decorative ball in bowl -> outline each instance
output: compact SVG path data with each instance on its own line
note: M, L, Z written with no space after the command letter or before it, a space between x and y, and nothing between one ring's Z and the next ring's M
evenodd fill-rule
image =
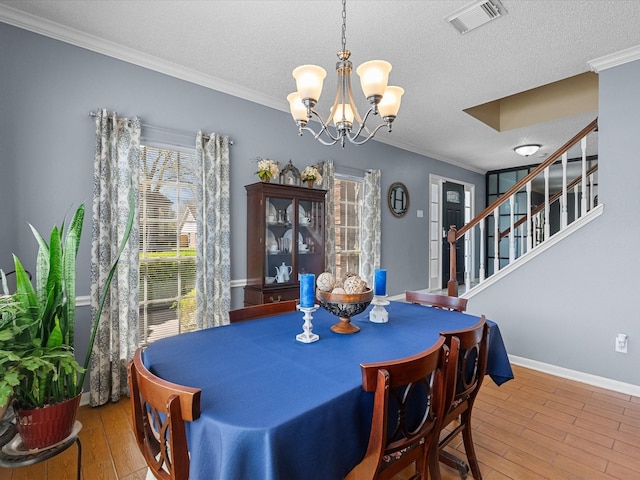
M373 298L373 290L369 288L361 293L355 293L351 294L345 293L336 293L328 292L317 289L316 294L318 300L321 306L329 312L339 317L339 322L331 326L331 330L336 333L347 334L357 333L361 329L351 323L351 317L363 312L369 305Z

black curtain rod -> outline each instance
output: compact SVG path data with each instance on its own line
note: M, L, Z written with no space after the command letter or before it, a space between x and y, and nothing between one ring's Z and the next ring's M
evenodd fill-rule
M149 129L163 131L171 134L175 134L188 137L195 137L196 135L192 133L184 131L180 131L172 129L141 123L141 127L147 128ZM97 116L97 112L89 111L89 117L94 118ZM229 146L234 144L233 140L229 139ZM209 135L203 135L204 138L208 140L210 139ZM113 114L117 115L117 112L113 112Z

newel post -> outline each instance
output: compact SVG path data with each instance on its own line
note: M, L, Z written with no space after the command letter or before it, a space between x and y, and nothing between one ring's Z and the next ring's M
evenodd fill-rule
M456 271L457 271L456 260L456 238L457 230L455 225L451 225L447 235L447 239L450 245L450 278L447 285L448 289L448 296L458 297L458 287Z

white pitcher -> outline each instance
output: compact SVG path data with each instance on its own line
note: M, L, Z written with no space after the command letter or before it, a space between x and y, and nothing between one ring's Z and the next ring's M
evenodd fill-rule
M284 283L288 282L290 278L290 274L292 273L292 267L287 265L283 262L281 266L277 267L275 267L276 271L276 281L279 283Z

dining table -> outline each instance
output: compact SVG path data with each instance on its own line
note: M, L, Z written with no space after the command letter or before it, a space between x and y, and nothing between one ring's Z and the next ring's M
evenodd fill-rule
M193 422L186 422L191 480L341 480L363 457L367 447L371 421L373 394L362 391L360 364L397 359L416 354L429 348L437 341L441 332L474 326L479 320L478 316L392 300L387 307L388 323L369 322L370 307L350 320L361 329L358 333L349 335L334 333L329 329L339 319L322 308L313 312L312 327L320 339L312 343L297 342L296 335L302 332L303 313L299 311L187 333L159 340L149 345L143 352L144 363L153 374L168 381L201 389L201 417ZM498 325L488 319L490 326L487 373L498 386L514 377Z

